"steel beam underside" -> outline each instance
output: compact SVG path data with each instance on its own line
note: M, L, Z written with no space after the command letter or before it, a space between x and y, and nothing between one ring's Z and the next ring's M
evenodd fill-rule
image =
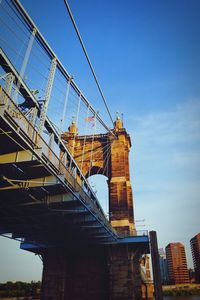
M63 184L53 172L47 162L46 166L40 158L40 150L29 140L27 141L20 137L20 132L16 130L0 114L0 125L4 132L1 137L3 142L1 149L0 156L3 162L0 166L1 179L0 180L0 232L3 234L12 233L12 238L17 239L23 238L26 242L21 245L32 252L32 246L35 250L40 249L42 245L46 247L64 245L64 246L76 244L102 244L127 243L127 239L113 238L102 224L102 219L98 216L93 215L90 210L92 203L85 203L79 199L79 195L72 192L68 186ZM130 237L129 242L141 247L147 248L148 241L138 240L138 237ZM13 186L9 179L18 180L26 181L16 188L17 183ZM37 180L41 181L44 183L37 186ZM5 154L10 154L6 160L5 164ZM27 157L23 153L23 151L28 151Z
M111 241L107 238L102 236L101 239L101 243L95 243L104 246L121 245L125 245L129 247L129 246L143 254L147 254L150 253L149 241L149 237L147 236L134 236L122 238L118 238L118 240L116 241ZM71 244L59 245L61 244L52 244L38 243L39 244L28 242L30 241L24 241L20 243L20 248L37 254L41 254L44 250L49 249L53 249L53 248L57 249L61 248L62 250L64 246L67 252L67 249L72 249L75 247L79 247L80 243L77 242L79 241L75 241L75 243ZM87 246L89 244L85 243L82 243L83 246Z
M2 234L12 233L14 238L24 238L37 243L55 244L72 243L78 241L81 243L101 243L103 240L98 228L91 232L91 231L81 225L87 225L91 227L99 225L103 232L105 238L112 242L115 236L108 230L103 222L102 216L92 212L94 204L85 202L81 199L76 191L72 192L72 187L65 184L59 178L63 174L55 174L51 167L51 162L45 164L42 160L39 154L39 150L28 137L24 135L21 136L20 131L15 130L15 124L10 124L7 118L1 112L0 117L1 138L0 157L1 161L0 168L0 230ZM17 160L17 152L20 153L24 150L32 153L29 160ZM4 160L6 154L10 154L10 158L6 164Z

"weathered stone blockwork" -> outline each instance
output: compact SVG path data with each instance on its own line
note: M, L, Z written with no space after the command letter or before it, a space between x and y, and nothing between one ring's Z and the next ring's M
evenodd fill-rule
M124 245L114 245L110 246L109 260L110 268L109 278L110 286L110 300L141 300L141 284L140 269L138 251L131 246L126 244Z
M45 251L42 255L44 263L42 290L42 295L41 300L141 300L140 256L143 254L140 245L125 243L115 245L79 247L70 245L71 249L54 252ZM85 176L88 177L97 173L107 176L108 180L110 221L112 225L121 236L132 235L135 231L133 209L133 199L129 171L129 152L131 145L130 138L123 126L119 117L116 121L114 130L116 138L109 134L89 136L78 136L75 122L69 128L69 132L64 133L63 137Z
M138 251L131 246L124 244L126 245L116 245L80 248L78 252L76 248L70 251L65 250L44 251L42 255L44 264L43 273L42 289L41 300L115 300L141 300L141 282L139 270L139 262Z
M41 300L87 300L92 299L99 300L108 299L108 286L107 254L105 249L93 248L84 248L80 247L78 252L77 250L66 251L62 250L49 251L45 251L42 256L44 265L43 274L42 289Z
M121 120L117 117L114 130L115 138L110 133L101 135L102 134L87 136L79 136L75 123L72 123L69 128L69 132L63 133L63 138L67 143L68 147L82 170L83 174L87 177L97 174L105 175L108 179L109 201L109 207L110 221L113 227L121 234L126 235L133 234L135 229L133 211L133 198L129 170L129 153L131 145L130 137L123 126Z

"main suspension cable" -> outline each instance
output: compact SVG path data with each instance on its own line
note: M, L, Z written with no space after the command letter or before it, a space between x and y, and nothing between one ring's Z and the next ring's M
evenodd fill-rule
M64 0L65 5L69 14L70 18L72 22L77 35L83 50L87 60L90 68L91 70L96 83L99 91L106 107L106 109L109 115L113 125L114 125L114 121L113 120L109 109L104 95L101 88L96 75L93 67L90 60L87 52L80 34L74 19L70 8L69 5L66 0Z

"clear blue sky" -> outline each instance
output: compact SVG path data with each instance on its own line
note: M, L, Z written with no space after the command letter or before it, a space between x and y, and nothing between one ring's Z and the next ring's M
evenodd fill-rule
M130 156L130 163L135 205L135 219L145 219L146 230L157 230L159 247L164 247L170 242L182 242L186 246L189 265L192 266L189 244L189 239L200 231L200 219L199 215L200 201L200 53L200 20L199 16L200 6L199 0L150 0L105 1L81 0L69 2L80 31L113 115L118 111L124 113L124 124L131 136L133 144ZM75 80L97 109L103 110L94 82L64 6L63 0L35 1L22 0L22 3L69 72L74 75ZM21 279L22 280L40 279L42 266L38 258L32 254L24 253L15 242L0 238L1 249L0 264L0 281ZM101 198L105 197L105 188L96 184Z

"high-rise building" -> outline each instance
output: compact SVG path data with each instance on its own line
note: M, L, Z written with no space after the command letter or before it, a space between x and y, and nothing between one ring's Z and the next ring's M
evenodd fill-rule
M189 283L189 275L187 265L184 245L178 242L179 243L171 243L167 245L166 250L167 265L168 269L169 277L169 282L170 284L174 284Z
M168 277L167 264L166 255L163 248L160 248L159 250L158 248L159 254L160 269L161 273L161 279L162 285L164 285L168 284Z
M193 237L190 241L191 248L193 261L195 274L195 278L197 283L200 283L200 233L199 233Z

